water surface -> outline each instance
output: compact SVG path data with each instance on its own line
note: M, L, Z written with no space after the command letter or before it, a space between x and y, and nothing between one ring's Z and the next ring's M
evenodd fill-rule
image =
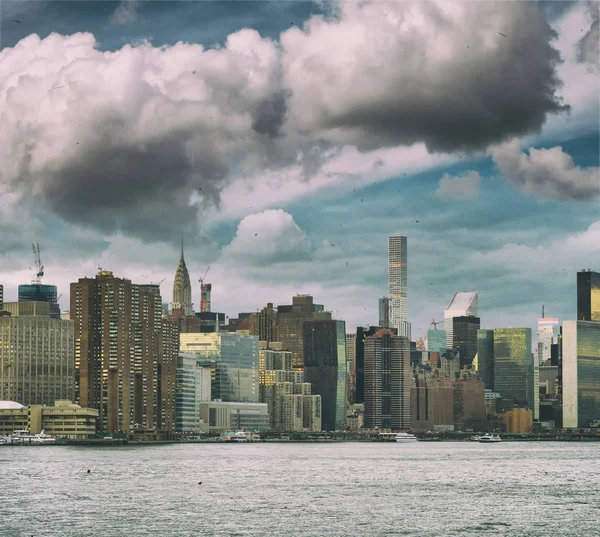
M507 443L492 445L472 443L420 443L410 444L352 443L239 444L235 445L212 444L133 446L109 448L71 447L0 447L0 537L75 537L92 535L96 537L179 536L436 536L545 536L598 537L600 533L600 443Z

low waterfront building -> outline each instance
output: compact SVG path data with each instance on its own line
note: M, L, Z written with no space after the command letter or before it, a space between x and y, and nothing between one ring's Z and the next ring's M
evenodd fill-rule
M208 426L210 432L221 432L235 430L259 430L263 431L269 429L269 417L267 404L261 403L233 402L211 401L209 402L200 402L200 417Z
M34 405L25 406L13 401L0 401L0 435L8 435L17 430L27 429L31 434L36 434L44 430L47 434L56 438L77 439L84 439L96 433L96 424L99 413L97 409L84 408L67 400L56 400L52 406Z

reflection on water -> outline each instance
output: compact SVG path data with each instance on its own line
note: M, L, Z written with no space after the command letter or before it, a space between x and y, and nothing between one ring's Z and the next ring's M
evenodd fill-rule
M207 444L104 448L48 447L0 447L0 536L105 537L154 535L197 536L267 535L314 536L385 536L389 535L440 536L465 535L598 537L600 512L600 443L526 443L491 445L472 443L427 443L405 444L358 443L328 444Z

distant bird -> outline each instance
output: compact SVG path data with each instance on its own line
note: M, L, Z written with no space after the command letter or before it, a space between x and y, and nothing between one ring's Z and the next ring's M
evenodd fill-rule
M499 31L499 35L503 36L503 37L507 38L508 37L504 34L500 32Z
M202 482L199 482L198 485L202 485Z
M16 23L17 23L21 24L21 21L15 19L11 20Z
M88 468L87 473L90 474L91 472L90 468L89 470Z

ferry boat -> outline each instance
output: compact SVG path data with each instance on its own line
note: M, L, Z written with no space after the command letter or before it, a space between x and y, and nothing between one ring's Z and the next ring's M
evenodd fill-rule
M486 434L482 436L477 440L481 443L498 443L502 441L499 435Z
M40 434L32 434L26 429L18 430L8 437L8 443L14 445L28 445L51 444L55 444L56 440L55 438L45 434L43 429Z
M242 431L238 431L238 432L228 434L225 439L226 442L239 443L241 443L250 442L251 440L247 432Z
M405 442L414 442L418 440L416 436L412 434L403 432L395 434L395 441L398 442L404 443Z

